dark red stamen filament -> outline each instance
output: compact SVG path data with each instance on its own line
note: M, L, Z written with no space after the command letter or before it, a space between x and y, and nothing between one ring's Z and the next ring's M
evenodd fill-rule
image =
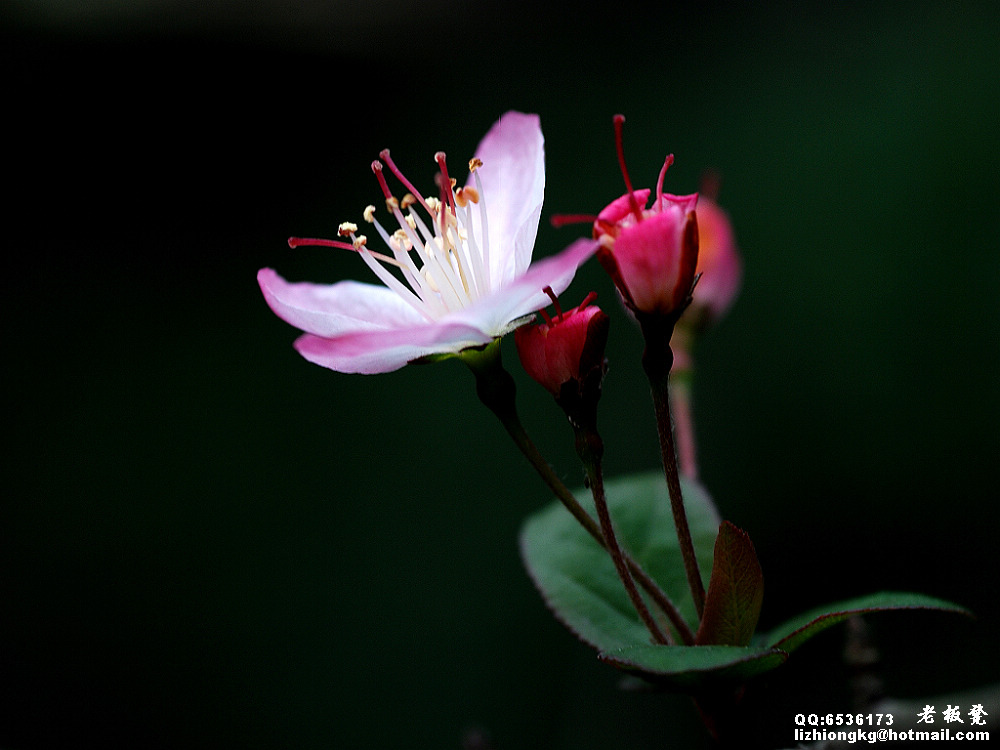
M356 252L358 249L353 244L335 240L311 238L289 237L288 242L289 248L296 248L306 246L320 246L351 250Z
M438 164L441 172L441 177L442 181L441 188L443 196L446 196L447 203L453 216L457 214L454 195L451 185L451 181L446 166L446 157L445 153L440 151L435 154L435 160Z
M377 179L387 201L393 197L387 185L383 172L383 165L377 159L371 163L371 168Z
M558 301L557 297L550 286L545 286L543 290L551 300L556 313L554 320L557 322L561 321L564 316Z
M592 302L598 297L597 292L591 291L584 299L578 307L576 312L581 312Z
M623 140L623 126L625 119L623 115L618 114L613 117L615 132L617 153L620 166L628 193L631 211L640 222L643 219L642 210L635 196L632 184L627 169L624 155Z
M665 176L668 169L674 162L674 158L673 154L669 154L666 158L663 167L662 167L658 178L656 190L656 198L657 204L660 204L662 200L663 192L662 188Z
M550 221L551 225L556 228L560 228L567 225L581 223L591 223L597 220L597 215L575 214L558 214L551 216Z
M417 189L410 183L396 166L392 160L388 149L384 149L379 155L381 159L385 162L393 173L403 184L411 194L415 197L428 213L432 213L428 207L423 197Z

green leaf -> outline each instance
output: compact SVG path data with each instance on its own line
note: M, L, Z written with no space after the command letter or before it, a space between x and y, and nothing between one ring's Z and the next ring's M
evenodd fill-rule
M765 647L711 646L681 646L635 645L600 654L600 659L624 670L636 673L653 682L675 688L686 689L702 687L711 682L741 682L753 676L780 666L787 658L788 654L780 650Z
M527 568L547 604L558 619L580 638L600 651L609 653L625 647L650 643L650 635L638 618L608 555L559 503L553 504L527 519L521 534L522 555ZM663 475L657 471L609 480L605 486L611 516L621 543L668 595L694 630L697 626L696 612L689 593ZM708 494L695 482L684 482L683 489L689 524L703 576L711 570L713 546L720 522ZM587 490L574 493L589 513L594 514L593 502Z
M789 653L820 632L853 616L873 612L915 609L925 609L952 612L971 616L971 612L951 602L918 593L898 592L880 592L870 595L826 605L809 611L786 622L761 639L764 645L780 649Z
M697 633L696 642L699 646L715 644L734 646L749 646L760 614L763 598L763 574L752 543L747 534L728 521L721 524L715 544L714 562L701 625Z

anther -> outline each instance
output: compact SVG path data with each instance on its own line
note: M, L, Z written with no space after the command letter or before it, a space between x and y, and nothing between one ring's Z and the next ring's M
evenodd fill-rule
M356 224L349 222L342 222L338 227L338 235L344 237L349 236L358 231L358 227Z
M367 237L364 235L359 235L354 238L352 242L354 249L358 250L363 247L367 244Z
M404 210L417 203L417 200L413 194L409 192L405 194L400 202L400 207Z
M483 166L482 160L477 157L473 157L475 158L470 159L468 165L470 174L474 172L479 168Z
M363 214L364 220L368 223L374 223L375 219L374 220L375 205L368 205L364 210Z
M477 190L470 186L458 188L455 193L455 198L458 205L464 208L469 202L476 204L479 202L479 194Z

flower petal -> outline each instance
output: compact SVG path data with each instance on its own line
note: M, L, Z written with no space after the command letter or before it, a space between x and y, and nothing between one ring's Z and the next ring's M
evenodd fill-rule
M327 338L360 331L393 329L426 323L425 319L392 291L386 287L345 280L332 285L323 285L308 283L289 283L269 267L258 272L258 282L268 304L279 317L303 331Z
M631 202L629 193L626 193L608 205L598 214L597 221L612 224L616 224L632 214ZM634 190L632 194L641 209L645 209L651 190L646 188L642 189Z
M597 251L598 241L582 238L577 240L559 254L537 261L522 275L499 291L476 302L473 306L449 316L449 320L464 323L497 336L503 335L511 330L510 324L545 307L552 302L543 289L550 286L556 295L564 291L572 281L579 266Z
M696 258L690 259L685 255L683 241L688 216L677 207L654 215L622 229L617 237L612 251L619 274L636 309L646 312L670 312L689 291Z
M324 338L307 333L295 341L295 348L303 357L311 362L343 373L374 374L390 372L401 368L413 360L429 355L461 351L465 348L487 344L495 337L477 328L460 322L442 321L393 330L355 332L332 338Z
M544 192L544 143L538 115L509 111L500 118L481 141L474 155L484 162L478 173L482 184L489 225L490 277L494 291L527 268L531 259ZM472 214L477 234L482 237L477 211Z

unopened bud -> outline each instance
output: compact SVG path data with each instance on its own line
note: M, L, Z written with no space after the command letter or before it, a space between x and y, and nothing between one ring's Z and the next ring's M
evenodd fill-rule
M523 326L515 331L515 344L525 372L558 398L566 384L575 381L581 384L596 377L598 384L604 373L604 353L607 342L610 318L596 306L587 306L592 296L579 306L568 312L557 315L551 321L535 325Z

